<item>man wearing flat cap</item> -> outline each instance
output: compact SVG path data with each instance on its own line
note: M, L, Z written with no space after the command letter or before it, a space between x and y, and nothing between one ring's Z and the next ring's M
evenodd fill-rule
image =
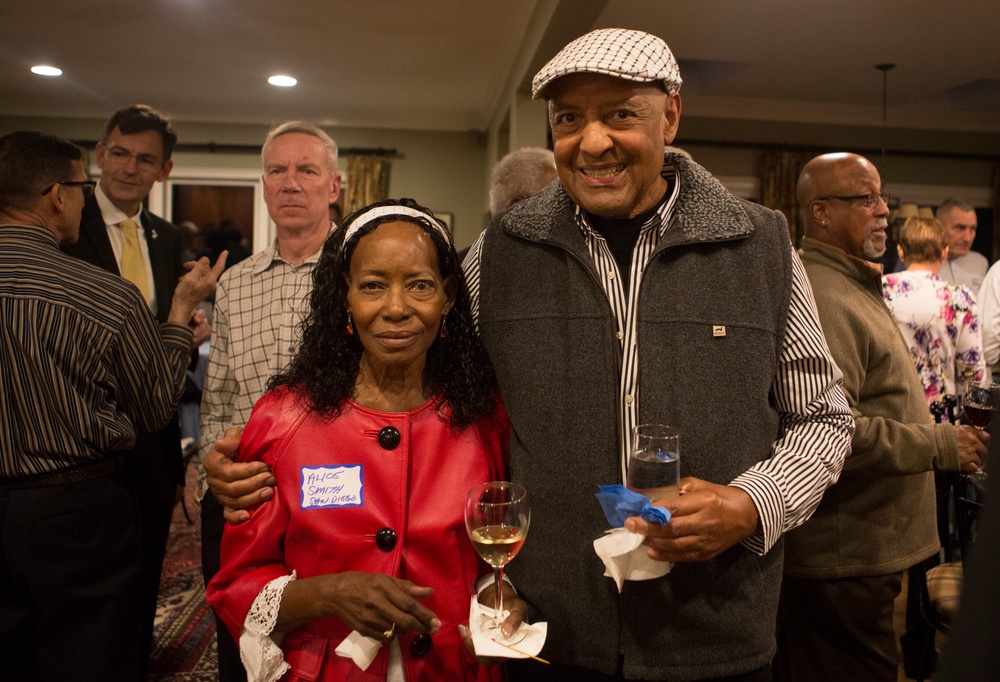
M806 520L840 472L855 428L836 367L821 331L811 292L781 214L731 196L712 175L682 154L664 151L676 136L680 115L680 71L665 42L639 31L604 28L573 41L534 77L533 96L547 99L559 180L495 218L471 250L464 268L482 336L494 364L511 421L510 475L528 489L532 503L532 535L508 570L520 598L511 597L505 629L527 620L549 622L543 656L551 666L524 659L508 662L509 679L586 682L593 680L720 680L755 682L769 681L783 556L782 534ZM644 535L650 558L676 564L664 577L625 581L621 594L592 547L609 526L594 495L598 485L625 481L632 426L650 422L667 423L681 430L683 494L660 503L674 515L664 527L629 518L625 528ZM231 501L246 506L260 501L263 492L220 487Z
M853 419L840 389L841 375L827 349L807 281L781 214L734 197L704 169L681 154L664 152L677 133L681 110L679 69L667 45L655 36L632 30L602 29L571 42L533 79L533 97L547 100L559 181L496 217L472 249L466 264L481 334L495 366L512 423L510 469L512 479L527 486L533 507L531 537L508 570L531 621L548 621L548 636L541 654L554 665L512 660L508 669L513 680L769 680L782 566L782 534L806 520L840 472L853 432ZM683 494L662 502L674 516L664 527L629 518L625 528L645 534L649 557L676 565L660 579L626 581L620 594L591 545L609 526L594 496L597 485L624 481L632 426L649 422L667 423L681 430ZM515 607L511 625L524 614Z

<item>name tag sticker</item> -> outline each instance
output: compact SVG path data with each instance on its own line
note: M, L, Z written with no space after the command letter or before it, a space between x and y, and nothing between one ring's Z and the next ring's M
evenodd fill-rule
M363 465L357 465L326 467L302 467L300 473L301 509L318 509L334 507L354 507L363 505Z

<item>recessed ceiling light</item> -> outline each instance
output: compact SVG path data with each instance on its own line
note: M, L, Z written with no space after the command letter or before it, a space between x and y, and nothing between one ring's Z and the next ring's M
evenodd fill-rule
M37 75L50 76L61 76L63 72L61 69L52 66L44 65L39 65L31 67L31 71Z
M270 77L268 80L269 84L281 87L291 87L297 85L297 80L293 77L285 75L276 75Z

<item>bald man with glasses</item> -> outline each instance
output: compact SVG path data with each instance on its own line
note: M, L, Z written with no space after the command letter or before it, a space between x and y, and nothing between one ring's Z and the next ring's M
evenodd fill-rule
M776 682L866 680L896 682L898 659L893 627L893 601L901 590L902 572L938 551L933 471L975 471L985 457L987 436L971 427L932 423L921 383L893 317L883 300L881 267L873 262L885 252L888 210L878 171L870 161L856 154L837 153L816 157L804 167L796 189L806 228L800 256L810 279L827 344L844 376L843 389L855 419L855 433L839 481L827 490L811 519L785 535L785 563L778 621L778 653L774 670Z

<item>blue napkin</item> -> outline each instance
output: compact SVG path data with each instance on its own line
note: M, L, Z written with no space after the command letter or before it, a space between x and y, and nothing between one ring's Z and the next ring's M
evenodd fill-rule
M620 484L613 485L597 485L599 491L596 496L604 511L606 517L610 525L615 528L623 527L626 519L633 516L641 516L646 522L664 525L670 520L671 514L666 508L652 506L650 497L632 491Z

